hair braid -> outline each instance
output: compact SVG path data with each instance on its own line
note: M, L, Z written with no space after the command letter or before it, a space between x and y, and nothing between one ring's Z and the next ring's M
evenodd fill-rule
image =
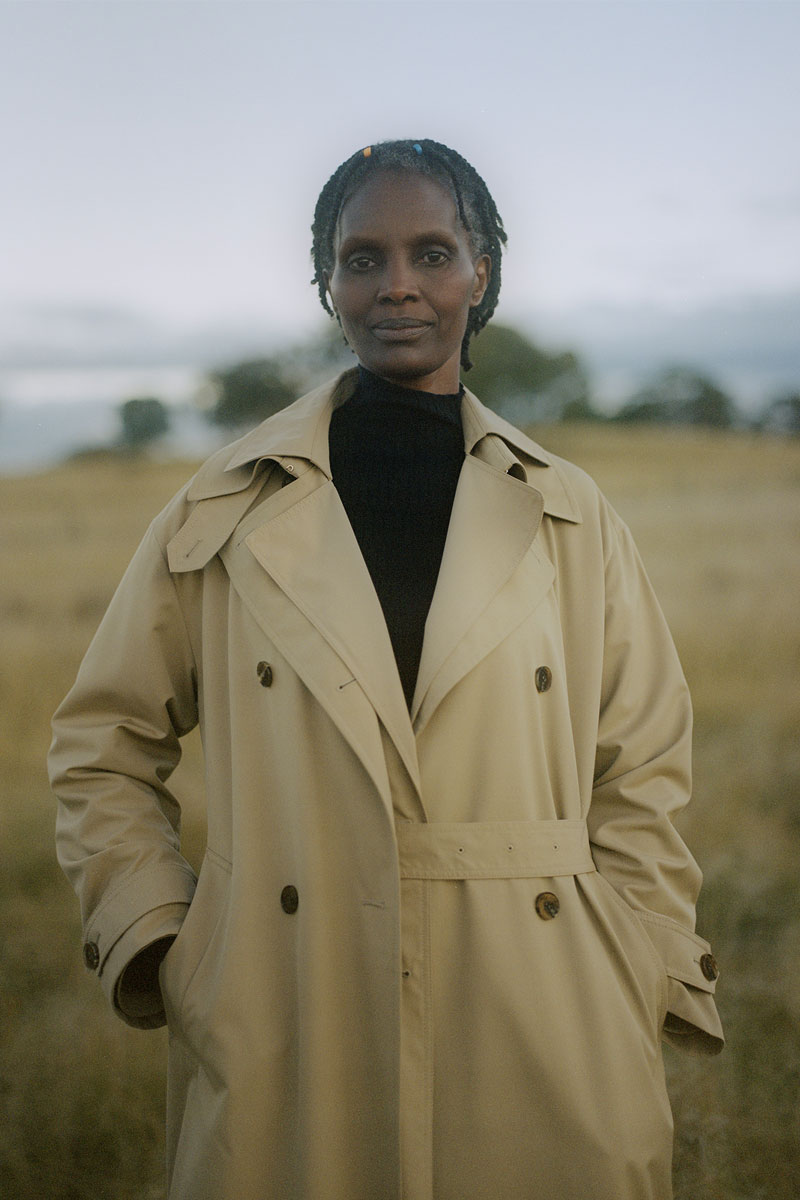
M409 170L443 181L453 192L461 222L468 233L475 255L489 255L492 265L489 282L480 304L470 310L461 349L461 365L466 370L470 369L469 347L470 339L485 326L495 311L501 285L501 252L508 238L493 198L483 179L467 160L446 145L428 139L382 142L357 152L339 166L324 186L317 201L312 228L312 255L315 271L312 283L317 285L322 306L331 316L335 315L329 303L324 274L334 266L334 244L336 228L343 205L370 173L379 170Z

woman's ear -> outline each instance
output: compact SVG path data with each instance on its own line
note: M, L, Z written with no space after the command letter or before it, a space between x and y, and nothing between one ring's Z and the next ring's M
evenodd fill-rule
M322 276L329 304L338 320L338 313L332 294L330 284L331 277L329 272L323 269Z
M491 277L492 263L491 257L487 254L482 254L475 262L474 266L475 276L475 280L470 301L470 307L477 307L481 302L488 286Z

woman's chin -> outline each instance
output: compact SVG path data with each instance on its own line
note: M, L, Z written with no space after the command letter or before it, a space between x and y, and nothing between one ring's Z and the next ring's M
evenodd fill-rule
M374 374L390 382L411 388L449 393L458 391L460 379L458 359L442 362L420 353L414 353L415 347L407 343L397 343L381 348L383 352L357 355L361 365Z

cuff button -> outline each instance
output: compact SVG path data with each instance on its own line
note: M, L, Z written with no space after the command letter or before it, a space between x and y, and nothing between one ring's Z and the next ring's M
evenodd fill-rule
M719 975L719 969L713 954L707 953L700 958L700 966L702 973L707 980L711 982L715 981Z
M83 956L86 967L91 970L96 970L99 964L100 957L98 945L94 942L86 942L83 948Z

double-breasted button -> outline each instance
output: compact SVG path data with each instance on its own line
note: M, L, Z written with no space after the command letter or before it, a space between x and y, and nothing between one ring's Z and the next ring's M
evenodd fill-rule
M100 957L98 945L95 942L91 941L84 944L83 951L84 962L87 968L91 970L96 970L99 964Z
M263 687L270 687L273 681L273 672L270 664L264 661L260 661L257 665L256 671L259 679Z
M297 911L299 903L299 898L297 888L292 885L287 885L282 889L280 898L281 906L284 912L291 915Z
M706 979L711 982L715 981L719 975L719 969L713 954L709 953L704 953L700 959L700 967L703 974Z
M534 903L536 911L539 917L544 920L549 920L556 917L560 909L560 903L557 896L551 892L543 892L537 896Z
M550 688L552 680L552 673L549 667L543 665L537 668L535 674L535 683L537 691L540 693L546 692Z

